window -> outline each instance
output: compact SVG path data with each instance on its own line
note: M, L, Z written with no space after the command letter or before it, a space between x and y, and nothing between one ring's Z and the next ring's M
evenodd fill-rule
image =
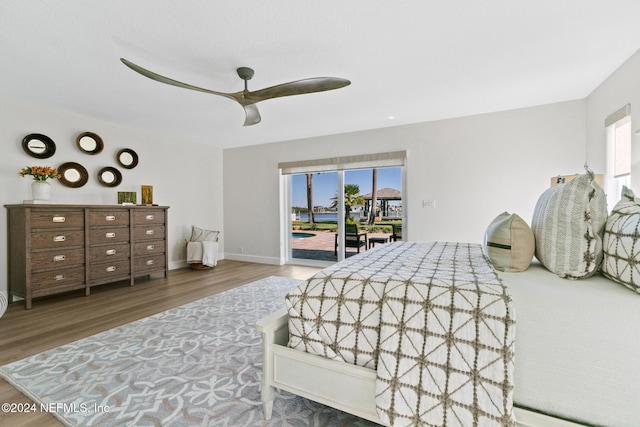
M631 143L632 137L631 126L630 105L628 104L607 117L605 121L607 144L606 190L607 196L607 204L611 209L619 200L623 185L624 186L630 187L631 161Z

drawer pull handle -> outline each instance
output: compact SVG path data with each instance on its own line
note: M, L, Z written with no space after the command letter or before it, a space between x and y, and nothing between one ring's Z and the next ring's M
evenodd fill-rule
M154 230L146 230L146 235L152 235L154 234Z
M63 280L67 277L63 274L59 274L54 276L54 280L58 281Z
M154 215L146 215L146 220L152 220L154 219Z
M53 239L54 242L63 242L67 239L66 238L64 235L60 235L58 236L54 236Z
M64 223L66 219L64 216L54 216L52 219L54 223Z
M146 263L146 265L152 265L154 264L154 260L147 260Z
M109 255L114 255L116 254L116 250L114 249L109 249L107 250L106 251L106 255L111 256Z
M108 272L112 272L116 271L117 267L115 266L110 266L106 268L107 273Z
M146 250L150 251L153 250L154 250L155 246L151 244L149 245L147 245Z
M65 255L57 255L53 257L53 260L54 262L65 261L66 257Z
M106 217L105 215L105 220L108 221L115 221L116 219L117 218L113 215L107 215Z
M108 238L114 238L116 237L116 233L114 232L109 232L105 234L105 237Z

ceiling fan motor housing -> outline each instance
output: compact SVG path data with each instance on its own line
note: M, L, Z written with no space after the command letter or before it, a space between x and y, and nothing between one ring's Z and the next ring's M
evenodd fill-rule
M252 68L246 67L240 67L238 68L237 69L237 73L240 78L246 81L246 80L250 80L254 75L254 71Z

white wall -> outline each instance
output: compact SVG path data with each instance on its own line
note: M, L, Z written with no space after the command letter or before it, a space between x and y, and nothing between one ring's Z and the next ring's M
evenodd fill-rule
M84 116L1 98L0 107L0 139L3 149L0 158L0 201L2 205L19 203L31 197L30 188L31 178L18 176L20 169L26 166L39 165L57 166L70 160L84 166L90 175L89 182L81 188L68 188L56 181L52 181L52 203L77 204L117 204L117 191L136 191L139 202L141 185L153 185L154 203L170 206L168 225L170 269L186 266L186 250L184 239L189 237L192 225L218 229L223 227L222 198L222 150L195 144L191 141L180 141ZM104 166L118 167L114 154L121 148L131 148L139 155L139 165L131 170L119 168L123 176L123 183L114 189L101 186L96 179L97 171ZM48 159L38 159L28 156L21 147L22 138L31 133L42 133L53 139L57 147L55 155ZM88 156L76 147L76 136L83 131L93 131L102 137L105 147L102 153ZM7 242L6 225L0 228L0 292L6 292L7 264ZM0 224L6 224L6 209L0 209ZM224 247L224 232L221 237L221 252Z
M613 73L586 98L587 143L586 148L588 162L596 169L604 172L606 164L606 134L604 123L606 117L627 104L631 104L631 116L633 132L640 128L640 49ZM636 195L640 195L640 143L640 135L633 135L632 146L632 163L631 186L635 191Z
M585 101L580 100L549 105L447 120L241 148L224 150L224 175L225 257L278 264L282 233L280 229L279 162L388 151L407 150L407 185L404 202L407 218L406 239L418 241L443 240L452 241L481 242L486 227L493 218L505 210L518 213L529 223L538 197L548 186L552 175L582 172L585 159ZM422 208L422 200L435 199L436 208Z

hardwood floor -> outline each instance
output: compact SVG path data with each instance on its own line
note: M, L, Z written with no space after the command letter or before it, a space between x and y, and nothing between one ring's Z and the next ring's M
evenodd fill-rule
M90 296L84 297L84 290L34 300L32 310L25 310L23 301L12 303L0 321L0 366L38 353L159 312L272 275L306 279L320 268L288 265L280 266L221 260L214 269L198 271L187 268L170 271L167 279L161 276L136 279L135 285L131 287L122 282L92 288ZM0 412L0 425L15 426L58 426L63 425L50 414L37 409L35 413L10 413ZM0 379L0 403L31 403L32 401L5 381Z

